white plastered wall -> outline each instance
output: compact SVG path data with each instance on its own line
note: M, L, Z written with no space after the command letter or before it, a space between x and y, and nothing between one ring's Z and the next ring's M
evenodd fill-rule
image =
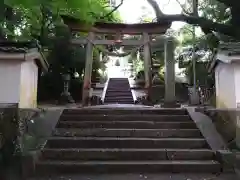
M37 92L38 72L38 68L35 63L34 59L39 58L39 54L35 52L31 52L25 55L23 54L0 54L0 103L18 103L20 108L35 108L37 105Z
M22 61L16 60L0 60L0 103L18 103L19 101L20 83L21 62Z
M233 64L219 63L216 68L215 71L216 89L216 102L217 108L236 108L236 104L235 83L235 79L234 66Z

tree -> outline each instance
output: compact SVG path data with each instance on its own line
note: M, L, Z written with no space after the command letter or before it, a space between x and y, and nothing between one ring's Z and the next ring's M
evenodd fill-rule
M195 54L196 68L195 67L197 80L198 85L202 85L210 87L214 84L213 78L214 79L208 72L208 65L211 60L214 49L218 44L218 41L210 34L204 35L201 31L198 35L194 41L193 36L193 29L191 25L187 24L182 28L178 31L180 42L178 49L178 55L177 59L178 59L180 64L185 64L184 66L185 68L184 73L188 78L190 83L193 84L193 66L192 62L194 50ZM207 5L208 4L204 3L199 7L201 7L200 14L204 14L213 18L213 21L215 18L223 21L224 16L220 16L221 14L225 14L219 11L216 14L212 9L218 5L211 4ZM207 11L208 13L204 12Z
M24 36L26 40L27 39L32 38L36 38L40 40L41 44L45 44L43 37L50 33L51 34L51 30L53 29L56 22L61 22L61 18L60 15L70 15L75 17L87 23L93 23L96 21L119 21L120 19L116 9L112 10L111 6L107 0L86 0L82 1L68 0L69 1L63 0L24 0L20 2L16 0L4 0L1 6L2 10L0 13L0 25L2 25L0 28L3 34L2 39L6 38L4 30L8 27L11 27L7 24L12 24L12 32L17 30L21 32L17 35L13 33L17 38ZM18 23L17 23L13 20L18 20Z
M78 94L81 94L79 89L81 89L81 79L85 65L85 50L84 46L76 47L72 47L69 42L72 35L64 25L60 15L70 15L88 24L91 24L97 21L111 22L120 21L120 17L117 11L118 7L111 7L107 0L86 0L82 1L70 0L25 0L21 1L13 0L4 0L0 6L2 10L0 13L0 40L7 40L22 41L36 39L40 42L42 48L48 50L48 60L50 65L49 72L40 77L40 88L39 93L43 95L46 91L48 95L52 90L52 97L60 95L62 88L62 79L61 75L67 72L74 76L75 71L80 75L79 79L75 81L78 87ZM94 75L96 75L99 68L100 68L98 51L94 49L94 59L93 63Z
M208 33L216 32L230 36L234 37L235 38L240 39L240 21L239 17L240 13L240 4L238 1L234 0L207 0L210 2L218 2L224 4L224 5L229 13L230 14L229 21L225 22L214 21L207 18L203 16L194 16L193 13L187 14L165 15L160 9L156 1L154 0L147 0L148 2L153 8L155 12L157 19L158 22L165 21L184 21L190 24L200 26L205 34L210 34ZM196 5L199 9L200 0L194 0L196 1Z

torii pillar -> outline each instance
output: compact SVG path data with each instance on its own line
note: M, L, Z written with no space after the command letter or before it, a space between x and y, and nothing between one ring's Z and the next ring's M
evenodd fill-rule
M85 66L84 77L84 81L82 95L82 105L84 106L88 106L89 101L89 97L91 88L91 77L92 73L93 55L93 45L90 41L94 40L95 34L93 32L89 32L88 36L88 40L89 40L86 47L86 55Z
M151 66L151 62L150 45L150 41L149 34L147 33L143 33L144 50L144 67L145 83L145 89L148 91L151 86L152 81Z
M175 107L177 106L176 102L175 91L175 66L174 51L175 47L174 46L174 38L168 38L166 39L165 40L164 49L165 53L164 57L165 67L165 92L164 107Z

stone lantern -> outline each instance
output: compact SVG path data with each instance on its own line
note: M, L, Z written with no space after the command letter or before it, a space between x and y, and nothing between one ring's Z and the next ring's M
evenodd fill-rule
M71 79L70 74L63 74L62 79L63 77L64 86L63 91L60 98L60 102L58 103L63 104L74 103L74 101L69 91L69 83Z

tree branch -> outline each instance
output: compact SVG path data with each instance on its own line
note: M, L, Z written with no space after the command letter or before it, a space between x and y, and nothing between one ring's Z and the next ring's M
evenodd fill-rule
M147 0L150 5L151 5L155 12L155 14L157 18L157 22L159 22L159 18L163 16L164 16L164 14L160 9L156 1L154 0Z
M183 4L181 4L179 0L176 0L179 5L182 9L183 13L188 14L189 16L189 12L184 8Z
M198 17L191 15L178 14L174 15L167 15L162 12L159 7L156 1L154 0L147 0L154 10L157 18L157 22L159 23L166 22L181 21L186 22L190 24L200 26L203 30L206 33L210 33L213 31L221 33L226 35L235 37L238 39L240 39L240 33L238 33L240 30L240 26L238 25L233 25L235 24L229 25L221 24L202 17ZM218 0L219 2L222 1L227 1L225 0ZM230 0L228 0L232 2L234 1Z
M240 36L238 32L240 29L239 27L236 27L231 25L227 25L215 22L212 21L202 17L199 17L189 16L181 14L176 14L178 15L165 15L162 17L158 18L158 22L160 23L162 22L166 22L181 21L186 22L193 25L199 26L203 29L207 29L210 31L220 32L221 33L226 35L233 36L239 39L240 39Z
M119 5L114 8L114 9L104 16L100 17L100 19L103 19L108 17L114 12L123 4L124 0L120 0L122 1L118 4Z

